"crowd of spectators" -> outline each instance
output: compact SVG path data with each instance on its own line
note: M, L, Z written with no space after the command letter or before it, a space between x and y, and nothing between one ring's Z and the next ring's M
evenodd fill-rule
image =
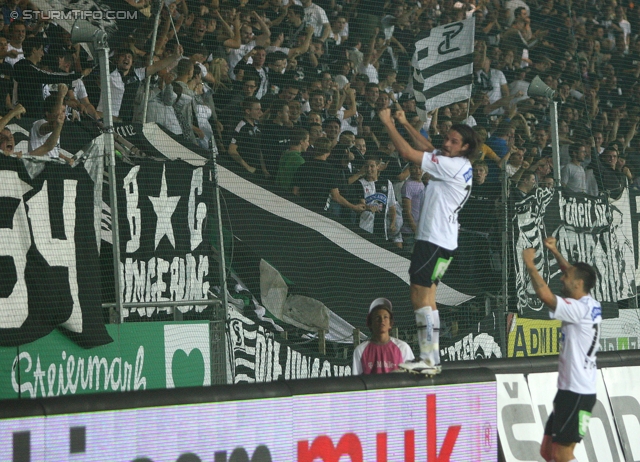
M474 170L474 189L460 224L464 227L484 234L503 190L524 197L536 187L554 187L548 98L526 96L529 83L537 76L556 93L562 186L574 192L618 197L626 187L640 185L640 138L635 136L640 118L640 8L629 0L469 0L182 0L162 2L157 40L152 51L154 12L150 1L122 0L114 3L136 13L137 18L117 22L118 32L112 35L111 105L116 122L131 123L155 122L184 141L208 150L216 144L221 163L240 175L336 219L355 226L396 248L411 246L421 192L429 179L399 158L376 113L387 106L402 114L400 125L408 122L437 148L453 123L472 125L484 142ZM98 64L81 45L72 45L69 33L44 16L24 21L23 11L36 8L27 0L4 0L4 25L0 42L0 88L3 114L0 147L5 154L15 154L11 132L4 128L13 116L36 118L32 153L57 157L56 143L63 124L101 118L105 101L101 100ZM418 117L411 81L411 63L416 41L428 35L431 28L475 16L473 97L433 111L425 122ZM147 109L143 107L144 80L149 76L151 89Z

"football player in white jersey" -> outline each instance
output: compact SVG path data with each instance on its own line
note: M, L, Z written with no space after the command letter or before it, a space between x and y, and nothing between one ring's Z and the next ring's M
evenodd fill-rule
M437 150L408 122L403 111L395 111L395 118L407 131L415 144L420 150L414 149L397 130L389 108L379 111L379 117L387 130L396 148L403 158L420 166L422 170L430 175L429 185L424 189L422 204L410 267L410 296L417 324L420 355L416 360L401 364L400 368L410 371L431 374L440 372L439 341L440 320L436 304L436 293L437 285L453 259L453 253L458 244L458 215L470 195L472 180L472 167L469 159L474 157L481 143L472 128L463 124L453 125L445 137L441 148Z
M523 259L531 279L532 286L540 300L549 307L551 319L562 320L562 334L559 361L558 390L553 403L553 410L546 424L540 452L545 461L566 462L577 462L573 453L576 444L580 442L586 433L592 410L596 402L596 383L597 379L596 354L599 348L600 325L602 321L601 304L589 295L596 282L596 274L594 269L586 263L579 262L572 265L561 255L556 246L556 238L551 237L544 239L544 246L553 254L562 272L562 297L553 294L537 269L535 259L535 249L529 248L523 250Z

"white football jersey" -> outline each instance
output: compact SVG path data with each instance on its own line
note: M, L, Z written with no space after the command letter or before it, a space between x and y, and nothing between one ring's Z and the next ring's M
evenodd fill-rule
M602 320L601 307L600 303L590 296L587 295L578 300L556 296L557 304L555 312L550 311L550 318L562 320L562 330L559 361L558 389L570 391L581 394L595 394L597 374L596 361L596 354L599 348L600 326Z
M423 198L416 239L430 242L443 248L452 251L458 247L458 214L471 194L472 176L472 167L470 161L464 157L446 157L437 150L433 152L424 152L421 169L432 177L423 193Z

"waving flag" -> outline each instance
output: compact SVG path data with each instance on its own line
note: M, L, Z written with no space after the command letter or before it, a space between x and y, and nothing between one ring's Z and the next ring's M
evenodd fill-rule
M437 108L470 98L472 90L473 70L473 54L475 23L474 17L465 20L448 24L432 29L427 37L422 38L416 42L416 50L412 59L413 71L413 89L417 104L419 114L422 120L426 120L426 113Z

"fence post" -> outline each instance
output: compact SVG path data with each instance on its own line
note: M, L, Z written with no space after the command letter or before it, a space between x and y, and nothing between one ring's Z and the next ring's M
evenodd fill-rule
M319 330L318 333L318 342L319 350L320 354L325 355L326 355L326 346L325 331L323 330Z

